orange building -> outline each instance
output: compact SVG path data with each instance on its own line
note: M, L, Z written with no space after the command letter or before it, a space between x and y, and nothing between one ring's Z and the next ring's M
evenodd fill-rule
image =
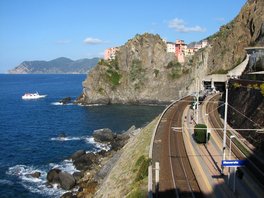
M178 62L183 63L185 62L185 57L184 52L187 47L187 46L184 42L183 40L176 40L175 47L175 56L177 57L178 61Z
M118 47L114 47L112 48L108 48L105 50L104 57L105 60L110 60L115 59L116 53L119 49Z

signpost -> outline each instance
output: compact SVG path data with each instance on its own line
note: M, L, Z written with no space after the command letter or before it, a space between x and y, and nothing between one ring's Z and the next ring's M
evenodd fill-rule
M246 161L247 160L222 160L222 166L227 167L240 167L245 165Z
M233 188L233 192L235 192L235 182L236 174L235 176L237 168L238 167L240 167L245 165L246 164L246 160L222 160L222 167L235 167L234 181Z

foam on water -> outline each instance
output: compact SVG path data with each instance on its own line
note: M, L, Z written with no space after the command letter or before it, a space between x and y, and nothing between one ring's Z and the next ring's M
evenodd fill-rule
M52 168L51 169L57 168L65 172L67 172L71 174L73 174L75 172L79 172L79 170L77 170L73 164L72 160L64 160L62 163L58 164L51 163L48 165Z
M109 148L111 148L109 144L100 143L95 141L93 137L87 137L85 140L87 143L92 144L95 146L95 151L97 152L103 150L107 151L111 149Z
M64 104L61 102L52 102L51 105L59 106L66 105L73 105L73 103L70 103Z
M71 141L82 140L85 138L81 137L54 137L56 138L51 138L52 141Z
M71 160L65 160L59 164L51 163L49 165L49 169L43 170L45 169L38 168L31 166L21 165L17 165L9 168L6 174L18 177L20 180L21 185L33 193L35 193L47 195L53 197L60 197L63 193L67 192L59 187L58 184L54 184L49 186L48 187L46 178L47 176L47 171L53 169L53 168L57 168L63 171L67 172L71 174L78 171L74 166ZM35 178L30 175L36 172L40 172L41 174L40 178ZM12 182L7 180L0 180L0 183L11 185L12 185Z
M4 185L8 185L11 186L14 184L12 181L4 179L0 179L0 184Z
M69 137L55 137L50 139L53 141L71 141L84 140L86 143L91 144L95 147L94 151L97 152L101 151L102 150L108 151L111 148L109 144L102 143L98 142L96 142L94 138L89 136L73 137L67 136Z
M104 106L106 104L83 104L79 103L76 105L83 106L93 107L100 106Z

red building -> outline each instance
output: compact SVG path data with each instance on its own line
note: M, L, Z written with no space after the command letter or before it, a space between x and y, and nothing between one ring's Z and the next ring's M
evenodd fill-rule
M178 61L178 62L182 63L185 62L185 56L184 52L187 47L187 46L184 42L183 40L176 40L175 47L175 56L177 57Z

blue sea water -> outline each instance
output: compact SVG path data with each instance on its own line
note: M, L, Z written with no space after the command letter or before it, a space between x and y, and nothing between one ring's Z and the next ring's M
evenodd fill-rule
M75 99L79 96L82 91L82 82L86 77L86 75L6 75L0 75L0 197L6 198L21 197L58 197L64 192L56 187L48 188L45 183L47 171L55 167L71 172L76 171L70 161L66 160L71 154L80 149L93 152L104 148L106 146L96 143L91 136L93 130L106 127L111 129L115 132L120 133L134 125L138 127L144 126L160 113L165 108L162 106L144 106L122 105L88 106L70 105L59 105L58 101L65 97L71 97ZM22 100L21 97L25 92L34 92L37 91L41 94L48 94L46 98L34 100ZM28 175L36 171L41 172L41 178L35 179ZM62 133L66 133L66 138L62 141L57 137Z

